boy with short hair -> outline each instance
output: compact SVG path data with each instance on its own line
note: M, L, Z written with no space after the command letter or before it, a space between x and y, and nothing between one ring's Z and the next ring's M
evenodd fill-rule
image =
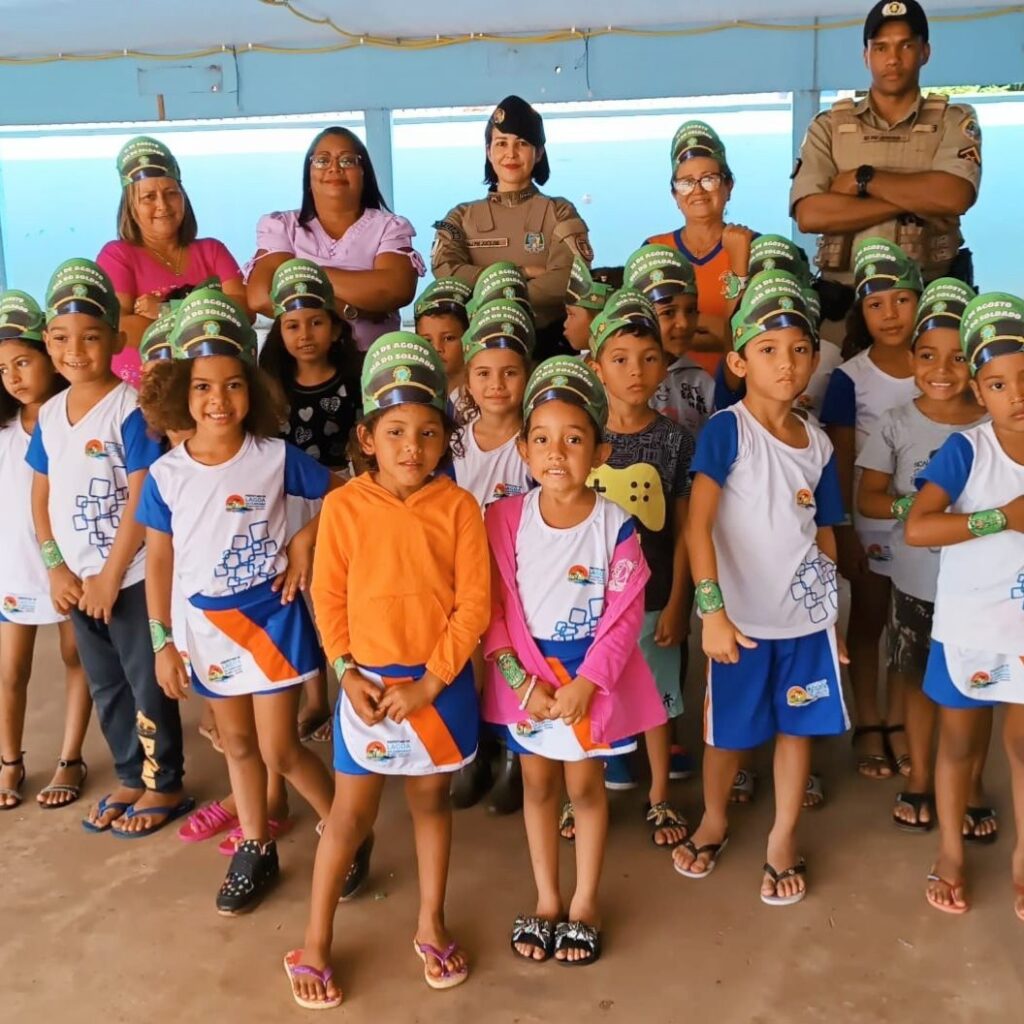
M414 304L415 333L429 341L440 356L445 366L449 398L460 390L465 380L465 368L462 349L462 337L470 322L465 308L472 295L472 287L457 278L438 278L431 282Z
M689 878L707 878L728 840L727 810L731 785L742 753L775 738L774 765L776 816L768 841L760 899L778 907L799 902L806 895L805 865L796 848L796 830L809 771L812 737L840 734L849 727L841 690L839 662L847 660L835 627L838 607L835 537L831 528L844 518L832 444L821 429L793 414L792 403L808 384L817 359L817 338L798 280L788 273L771 271L753 277L732 322L734 351L727 356L732 371L747 383L744 400L712 417L698 442L686 537L701 615L703 648L709 659L705 721L704 816L695 834L673 853L675 870Z
M590 346L590 328L597 315L602 311L613 288L609 285L595 280L588 265L577 255L573 260L566 292L566 315L562 333L574 351L589 356Z
M648 404L665 375L666 363L655 308L640 292L624 289L614 293L591 327L591 362L604 385L610 408L604 439L612 448L606 463L592 473L589 484L635 517L645 558L652 570L645 592L645 618L639 644L657 684L669 719L680 716L683 710L680 683L680 645L686 636L689 610L687 557L683 531L690 488L689 471L695 445L689 431L652 409ZM671 849L687 837L686 821L669 800L671 733L670 721L644 733L652 777L645 814L654 845ZM614 786L615 771L626 763L623 757L608 759L608 782Z
M112 831L122 839L148 836L192 809L194 802L182 792L183 762L182 735L178 704L162 693L155 676L144 587L144 528L136 522L135 510L149 466L160 456L160 443L148 435L134 389L119 380L110 365L124 342L114 288L104 271L89 260L72 259L57 268L48 286L45 343L56 368L69 382L68 388L42 406L26 457L35 472L32 496L33 517L56 608L72 618L77 644L103 733L112 754L120 786L103 798L82 823L87 832Z
M691 263L678 251L666 245L645 245L632 254L627 261L624 272L625 287L639 290L653 303L657 312L662 344L669 362L665 378L651 399L651 407L684 427L696 438L714 410L715 380L688 355L698 324L697 284Z

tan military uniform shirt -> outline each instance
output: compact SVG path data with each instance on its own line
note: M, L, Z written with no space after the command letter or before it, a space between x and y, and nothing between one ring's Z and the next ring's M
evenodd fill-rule
M843 139L835 134L838 120L834 109L820 113L809 126L792 179L790 198L791 213L802 198L828 192L833 178L840 172L851 171L863 164L870 164L881 170L909 172L941 171L970 181L977 195L981 177L981 135L973 108L966 104L950 102L941 115L937 139L914 133L926 98L922 95L905 119L893 125L887 124L871 107L869 96L849 106L848 112L860 125L850 124ZM942 235L946 240L921 260L924 265L930 263L929 254L939 264L950 261L962 242L958 218L950 218L934 226L933 235ZM878 235L895 238L893 220L857 233L856 237ZM824 276L849 283L851 277L848 265L844 268L822 268ZM929 163L920 166L918 155L924 148L935 152ZM941 267L936 265L927 277L941 276Z
M589 264L594 256L588 240L588 228L571 202L561 198L544 196L534 187L515 193L489 193L486 198L457 206L433 226L436 232L431 259L434 276L454 276L472 285L483 268L497 262L508 261L522 267L541 267L544 272L528 281L529 296L538 327L545 327L564 317L566 288L574 256L579 255Z

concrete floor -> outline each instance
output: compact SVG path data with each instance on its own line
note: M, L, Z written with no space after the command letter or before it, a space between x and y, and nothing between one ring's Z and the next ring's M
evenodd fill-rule
M492 819L480 808L457 814L448 921L473 959L470 982L445 994L427 990L410 942L415 921L416 880L408 818L397 786L391 786L379 821L372 879L363 897L338 909L335 963L347 1000L335 1017L353 1022L622 1022L748 1024L1019 1022L1024 1019L1024 927L1013 916L1008 858L1012 843L1005 761L996 744L987 776L1006 831L995 846L970 850L970 914L958 919L929 910L922 893L935 839L901 834L888 824L889 805L899 783L863 781L853 773L846 738L821 748L829 805L802 824L811 893L801 906L768 909L757 899L763 850L771 809L771 787L763 782L755 805L735 812L732 841L713 878L699 883L680 878L640 825L641 792L615 795L605 881L605 954L599 966L575 972L513 959L506 936L516 911L532 909L533 890L521 819ZM226 921L215 914L212 901L228 862L209 844L187 847L170 830L133 844L81 831L82 809L108 790L113 775L95 722L85 752L93 770L84 800L72 810L42 813L33 801L54 761L62 697L54 630L43 630L32 684L27 735L28 799L18 811L1 814L0 1021L98 1022L276 1022L301 1018L280 963L284 951L301 944L315 842L312 813L295 798L299 827L280 843L284 879L272 896L249 917ZM227 778L222 762L196 731L196 701L186 708L190 790L201 801L221 795ZM699 781L680 784L676 795L696 821L700 802ZM570 847L564 847L567 877L571 877Z

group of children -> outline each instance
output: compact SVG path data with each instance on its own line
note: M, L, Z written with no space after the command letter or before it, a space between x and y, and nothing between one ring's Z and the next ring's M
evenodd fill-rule
M860 735L886 743L859 751L858 768L871 777L910 773L892 815L900 828L941 830L926 897L939 911L966 911L963 839L992 840L995 817L980 788L994 705L1005 704L1005 739L1016 800L1015 913L1024 912L1024 300L942 279L922 288L919 270L894 244L869 238L857 252L854 330L864 349L821 381L818 315L806 263L792 244L773 236L755 242L731 322L732 346L715 380L686 356L697 318L693 267L674 248L647 244L627 259L617 291L577 260L568 283L566 337L580 353L532 364L535 329L523 273L510 263L487 267L473 289L454 279L435 280L415 305L416 331L384 334L356 365L324 271L304 260L287 260L273 276L274 326L261 352L247 313L213 284L194 289L145 332L139 394L110 371L122 339L114 286L95 263L71 259L53 273L43 311L21 291L0 294L0 377L4 386L0 456L12 539L0 557L3 722L0 810L19 806L25 774L20 747L36 625L58 621L67 676L65 731L57 775L38 799L47 808L75 802L86 779L80 750L93 703L118 779L82 822L85 831L138 840L185 816L183 840L228 832L230 863L215 906L225 916L254 909L279 876L276 839L287 823L286 779L321 820L306 936L283 960L298 1005L323 1010L343 1000L331 966L334 910L367 878L381 793L388 775L404 777L421 885L413 947L431 989L464 983L470 961L444 922L455 780L480 793L475 757L485 737L517 771L537 900L512 923L511 951L527 961L589 966L602 955L600 892L611 772L643 740L651 777L641 821L682 877L707 879L729 842L728 808L752 750L774 739L775 818L768 838L759 898L771 907L795 904L808 893L796 826L808 799L813 740L848 729L839 665L850 662ZM692 604L696 603L708 668L704 709L703 816L693 831L669 796ZM180 700L208 700L232 795L197 811L185 790ZM325 705L325 654L341 685L333 720L333 776L300 740L299 694ZM878 712L876 650L888 624L888 726ZM839 574L853 584L850 656L837 629ZM574 842L576 884L566 900L559 879L559 836ZM897 729L906 729L905 753L893 757Z

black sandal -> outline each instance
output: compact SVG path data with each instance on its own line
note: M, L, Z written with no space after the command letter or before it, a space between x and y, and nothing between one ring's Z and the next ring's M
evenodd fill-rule
M555 948L555 927L550 920L536 916L518 915L515 919L511 934L510 945L514 954L518 957L536 963L542 963L551 958ZM542 950L545 956L538 958L524 954L515 947L518 945L527 945Z
M601 939L599 930L581 921L559 922L555 929L554 950L556 963L567 967L585 966L595 963L601 956ZM581 950L587 954L584 958L575 960L557 958L558 951Z
M651 841L659 849L670 850L686 841L689 834L689 824L683 815L667 801L662 801L653 805L645 804L645 821L651 825ZM677 827L685 832L681 839L674 842L658 843L656 838L657 832Z
M790 906L800 902L804 899L807 893L807 887L792 895L785 897L778 896L778 886L780 882L799 876L805 876L807 872L806 863L802 858L798 863L782 871L778 871L770 864L766 862L763 866L764 873L768 875L774 885L775 895L769 896L761 891L761 901L770 906Z
M969 824L970 831L962 836L965 841L983 845L990 845L996 842L999 833L997 829L987 834L977 835L977 828L982 824L990 821L998 823L997 815L994 808L985 806L967 806L965 813L965 822Z
M78 784L52 784L43 788L37 796L37 802L42 810L55 810L67 807L76 802L80 797L88 776L88 766L82 758L68 759L60 758L57 764L59 770L77 767L81 767L81 776ZM67 793L71 798L61 803L51 804L44 803L42 797L57 793Z
M13 810L19 807L23 802L22 790L26 779L26 770L24 764L24 751L18 757L12 760L8 760L0 756L0 764L4 767L21 767L20 777L13 788L0 788L0 797L14 799L14 803L0 805L0 812Z
M890 736L894 733L899 732L905 733L905 728L903 724L888 725L884 728L886 739L886 750L895 769L895 772L903 777L909 777L909 770L911 766L911 758L909 752L898 756L893 753ZM905 773L903 768L907 768Z
M936 809L933 793L919 793L901 792L896 795L895 805L903 804L913 810L915 817L913 823L897 816L894 809L892 816L893 822L897 829L910 833L929 833L936 825ZM929 809L929 819L925 822L921 818L922 809Z
M893 765L891 758L887 752L883 754L864 754L856 756L856 769L860 775L874 781L881 781L892 777ZM866 735L879 734L883 737L883 746L888 752L888 734L886 725L859 726L853 729L851 744L856 747L857 740ZM878 768L884 767L889 769L890 775L872 774L865 770L873 767Z

